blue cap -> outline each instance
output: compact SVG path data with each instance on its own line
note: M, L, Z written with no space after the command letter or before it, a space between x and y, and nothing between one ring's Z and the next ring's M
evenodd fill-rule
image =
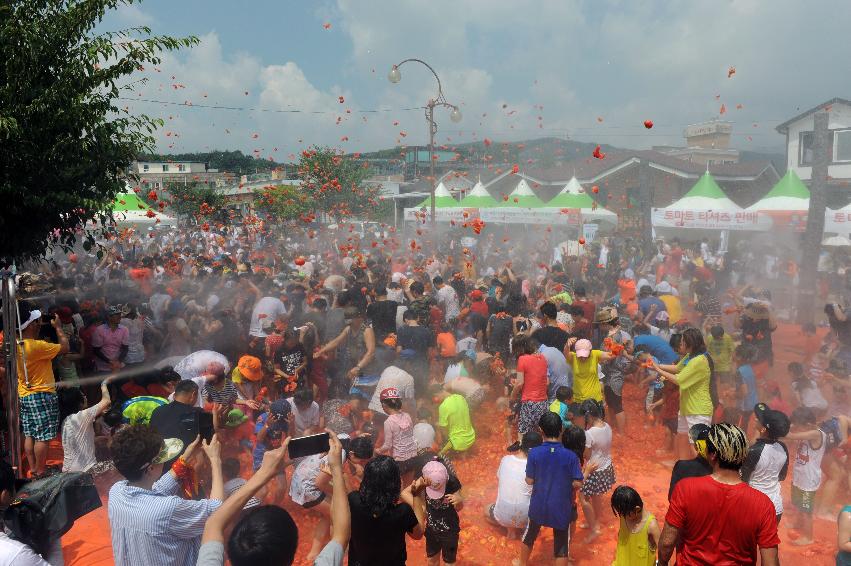
M288 416L291 412L291 408L290 404L287 400L283 399L278 399L273 401L270 407L270 412L274 414L283 416L284 417Z

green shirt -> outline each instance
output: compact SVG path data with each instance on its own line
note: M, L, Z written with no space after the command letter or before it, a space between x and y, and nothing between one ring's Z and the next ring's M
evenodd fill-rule
M700 415L706 416L713 414L713 405L710 392L710 378L711 374L707 357L703 354L694 358L686 357L677 364L678 371L677 380L680 390L680 414L685 416Z
M706 340L707 349L711 356L715 365L715 370L719 372L729 372L733 371L732 358L734 352L735 346L734 342L730 334L725 333L721 339L716 339L710 335Z
M438 425L447 429L451 448L456 451L463 451L469 449L473 444L476 438L476 434L470 419L469 408L466 400L462 395L455 393L447 397L440 405L438 411Z

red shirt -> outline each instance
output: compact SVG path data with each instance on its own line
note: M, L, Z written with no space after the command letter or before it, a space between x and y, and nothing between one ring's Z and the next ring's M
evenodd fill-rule
M573 305L578 306L582 308L584 313L584 318L590 321L594 320L596 308L596 306L594 302L587 300L578 300L574 301Z
M470 305L470 311L474 313L478 314L486 318L489 316L489 310L487 304L483 301L473 301Z
M746 483L731 485L721 483L709 476L683 479L676 484L665 521L680 531L682 548L677 557L677 566L702 565L726 566L757 565L758 547L769 548L778 546L780 541L777 531L775 509L770 499L764 494L752 488Z
M546 358L541 354L537 353L529 355L522 355L518 358L517 367L517 371L523 373L523 386L521 400L525 401L538 402L547 400L547 387L548 383L547 376L547 365Z

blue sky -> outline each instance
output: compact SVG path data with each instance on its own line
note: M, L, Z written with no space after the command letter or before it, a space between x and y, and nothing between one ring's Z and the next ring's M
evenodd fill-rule
M302 114L220 110L129 101L132 110L162 117L167 123L157 136L161 151L236 149L282 160L313 142L355 151L422 143L428 133L420 110L402 110L423 105L436 89L426 68L402 67L403 80L395 86L385 79L391 65L408 56L429 61L441 75L447 100L461 106L465 120L456 125L438 111L439 142L449 144L487 138L510 141L550 135L637 148L680 143L685 125L714 118L733 120L736 148L782 150L783 138L774 132L775 124L831 97L851 95L851 74L844 54L835 53L851 19L851 2L752 0L701 1L683 0L540 0L536 1L472 0L354 0L221 2L147 0L110 14L102 28L146 24L158 33L200 36L201 46L169 56L159 70L145 69L149 82L131 97L272 110L304 110ZM642 127L646 118L655 122L652 131Z

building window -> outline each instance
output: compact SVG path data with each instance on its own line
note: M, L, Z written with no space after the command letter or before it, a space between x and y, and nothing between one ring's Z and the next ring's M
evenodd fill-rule
M142 169L143 167L143 172L148 172L149 170L149 165L147 164L143 164Z
M799 166L811 166L813 162L813 154L814 132L810 131L811 132L803 132L800 134L799 153Z
M851 162L851 129L834 131L833 134L833 162Z
M167 164L163 164L162 167L163 172L168 172L169 170L169 165Z
M179 164L178 167L178 171L181 172L185 172L186 170L186 165L182 164Z

